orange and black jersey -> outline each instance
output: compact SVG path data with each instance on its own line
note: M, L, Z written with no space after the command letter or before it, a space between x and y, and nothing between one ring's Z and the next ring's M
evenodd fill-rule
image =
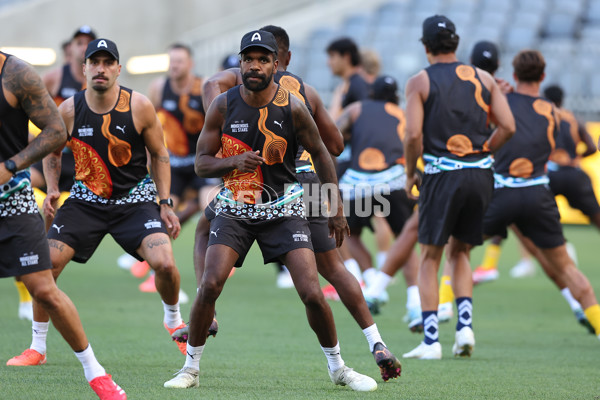
M555 149L549 158L560 166L572 166L578 157L576 149L577 145L580 141L579 130L579 125L573 114L567 110L563 109L556 109L560 120L558 131L556 138Z
M69 64L65 64L62 68L62 75L60 85L57 93L54 99L55 103L59 105L65 100L73 96L77 93L85 88L85 81L83 84L77 81L73 76Z
M221 139L223 157L230 157L249 151L260 150L260 154L266 162L251 173L241 173L237 170L232 171L223 177L225 186L232 191L235 201L252 204L269 202L283 195L285 191L285 185L296 182L295 167L295 158L298 148L298 143L294 130L289 91L279 86L271 102L264 107L256 108L248 105L243 99L240 92L242 85L231 88L227 92L227 110Z
M20 108L14 108L8 102L4 94L4 90L0 86L0 162L5 161L19 152L27 146L28 142L28 118L26 113ZM0 52L0 85L4 75L4 67L6 62L11 55Z
M121 86L117 103L110 112L103 114L97 114L90 109L85 99L85 90L77 93L74 97L74 108L75 112L73 128L68 143L74 155L75 161L75 180L80 182L95 194L105 199L118 198L126 195L145 178L148 172L146 166L147 160L144 140L134 125L131 107L132 90Z
M197 141L204 124L204 116L205 112L202 103L202 79L196 76L189 94L179 95L174 92L171 87L170 79L167 79L163 88L160 108L157 113L160 121L163 127L167 148L171 154L179 157L183 157L195 154Z
M364 100L370 97L371 86L360 74L356 73L351 75L349 79L348 89L343 95L341 106L344 108L350 104L354 102Z
M351 139L352 155L350 168L356 171L365 172L375 172L384 170L396 164L404 164L404 151L402 141L404 137L405 121L404 113L396 104L378 100L366 100L361 102L361 112L352 127Z
M305 88L303 80L299 77L287 71L280 71L278 70L274 76L274 81L301 100L307 107L312 117L313 111L305 92ZM296 157L296 172L315 172L312 164L312 160L309 153L300 145Z
M516 131L512 138L494 154L495 161L494 166L495 173L507 177L530 179L545 175L545 166L551 153L555 146L555 139L558 131L556 118L553 105L548 100L517 93L511 93L507 95L507 100L516 122Z
M463 161L473 161L481 159L489 154L486 143L491 133L488 124L488 116L490 105L491 95L480 79L474 67L458 62L452 63L436 63L425 69L428 75L430 83L430 88L427 100L424 105L425 116L423 124L423 152L436 157L443 157Z

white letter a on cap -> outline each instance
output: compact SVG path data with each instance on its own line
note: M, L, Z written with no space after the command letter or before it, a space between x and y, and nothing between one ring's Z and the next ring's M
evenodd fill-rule
M255 32L252 36L251 41L253 41L257 40L261 41L262 39L259 33L257 32Z
M100 40L97 45L97 48L104 47L104 48L108 48L107 43L106 44L105 40Z

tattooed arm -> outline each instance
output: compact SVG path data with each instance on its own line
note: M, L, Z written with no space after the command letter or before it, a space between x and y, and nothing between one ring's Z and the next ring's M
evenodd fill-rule
M160 199L168 199L170 195L171 175L169 155L165 146L162 127L156 114L154 107L148 98L137 92L133 92L132 99L132 112L135 126L142 136L146 147L150 155L152 175L157 187L158 195ZM168 205L164 204L160 206L161 217L165 224L169 233L173 238L177 238L180 231L180 223L173 210Z
M213 101L207 111L204 125L197 143L195 166L195 171L198 176L205 177L221 177L237 168L242 173L253 171L264 162L264 159L258 155L259 151L248 151L234 156L222 158L217 158L216 155L221 148L221 134L227 109L227 94L221 94Z
M317 91L309 85L305 83L305 89L306 95L313 111L313 116L321 137L326 147L331 154L338 157L344 149L344 141L341 134L331 116L325 107Z
M23 109L33 123L41 129L41 133L20 152L11 158L15 163L18 170L26 168L52 151L64 145L67 137L65 127L54 102L48 93L41 79L32 66L12 55L6 62L2 79L2 88L9 104L14 107ZM0 184L9 180L11 175L1 163L0 168Z
M337 185L338 183L332 159L321 138L315 122L311 117L305 105L298 99L294 96L290 96L294 129L297 136L301 144L311 155L315 168L317 174L322 184L330 184L334 186L335 190L326 192L329 197L328 200L332 208L329 223L330 235L335 237L337 246L340 247L344 239L345 234L349 235L349 229L343 213L343 206L340 194ZM336 207L335 211L332 207Z

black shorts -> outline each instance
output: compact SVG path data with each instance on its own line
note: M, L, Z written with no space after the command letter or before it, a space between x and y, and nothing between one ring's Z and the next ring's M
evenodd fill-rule
M61 170L59 178L59 190L62 192L69 192L74 183L75 169L74 155L69 151L63 151L61 155ZM31 167L37 170L43 175L43 165L42 160L38 162L34 163Z
M304 248L313 249L311 242L311 235L307 220L302 218L292 216L276 218L268 220L235 219L220 215L211 220L208 247L217 244L225 245L236 251L239 257L235 264L236 267L241 267L245 257L255 240L257 241L262 253L265 264L279 260L281 256L295 249Z
M383 215L388 222L393 232L396 236L400 233L407 219L412 215L416 201L408 199L404 190L396 190L381 196L384 200L383 202L374 197L369 197L350 200L347 220L350 228L353 231L367 227L372 230L371 219L375 214L375 210L383 210Z
M146 202L123 205L107 205L69 198L58 211L51 227L48 232L48 239L54 239L62 242L75 249L74 261L84 263L88 261L106 234L110 234L114 239L125 251L139 260L143 260L136 251L146 236L159 232L168 234L160 215L160 210L158 204L151 202Z
M531 239L535 245L541 248L554 248L564 244L564 240L559 212L553 194L546 185L536 185L522 188L504 188L496 189L489 207L484 218L484 233L488 236L507 236L507 226L514 223L524 235Z
M197 190L205 186L214 186L220 184L220 179L208 178L201 178L196 175L193 165L182 167L171 167L171 186L170 193L175 196L181 197L186 189L189 188Z
M43 220L39 213L25 214L2 218L0 218L0 277L7 277L24 275L35 272L52 268Z
M330 251L336 248L335 238L329 236L328 217L321 212L327 208L322 206L326 203L326 199L323 199L320 192L320 182L316 173L312 172L297 173L297 181L303 185L305 195L304 198L305 209L311 233L313 249L315 253L321 253Z
M552 192L556 195L562 195L567 199L570 206L581 211L584 214L589 217L600 213L600 207L594 192L591 180L587 174L579 168L569 167L562 167L556 171L549 171L548 174L550 181L549 185Z
M418 238L420 243L441 246L446 244L450 236L472 245L480 245L483 241L483 218L492 197L494 183L492 171L488 169L465 169L424 175L419 198L419 229Z

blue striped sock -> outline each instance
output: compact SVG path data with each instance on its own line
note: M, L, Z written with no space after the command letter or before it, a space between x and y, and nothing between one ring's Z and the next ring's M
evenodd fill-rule
M437 310L433 311L422 311L422 315L424 327L424 340L425 344L429 345L434 343L438 341L438 321Z
M457 331L461 330L464 326L472 327L472 297L461 297L456 299L458 314L458 319L456 327Z

